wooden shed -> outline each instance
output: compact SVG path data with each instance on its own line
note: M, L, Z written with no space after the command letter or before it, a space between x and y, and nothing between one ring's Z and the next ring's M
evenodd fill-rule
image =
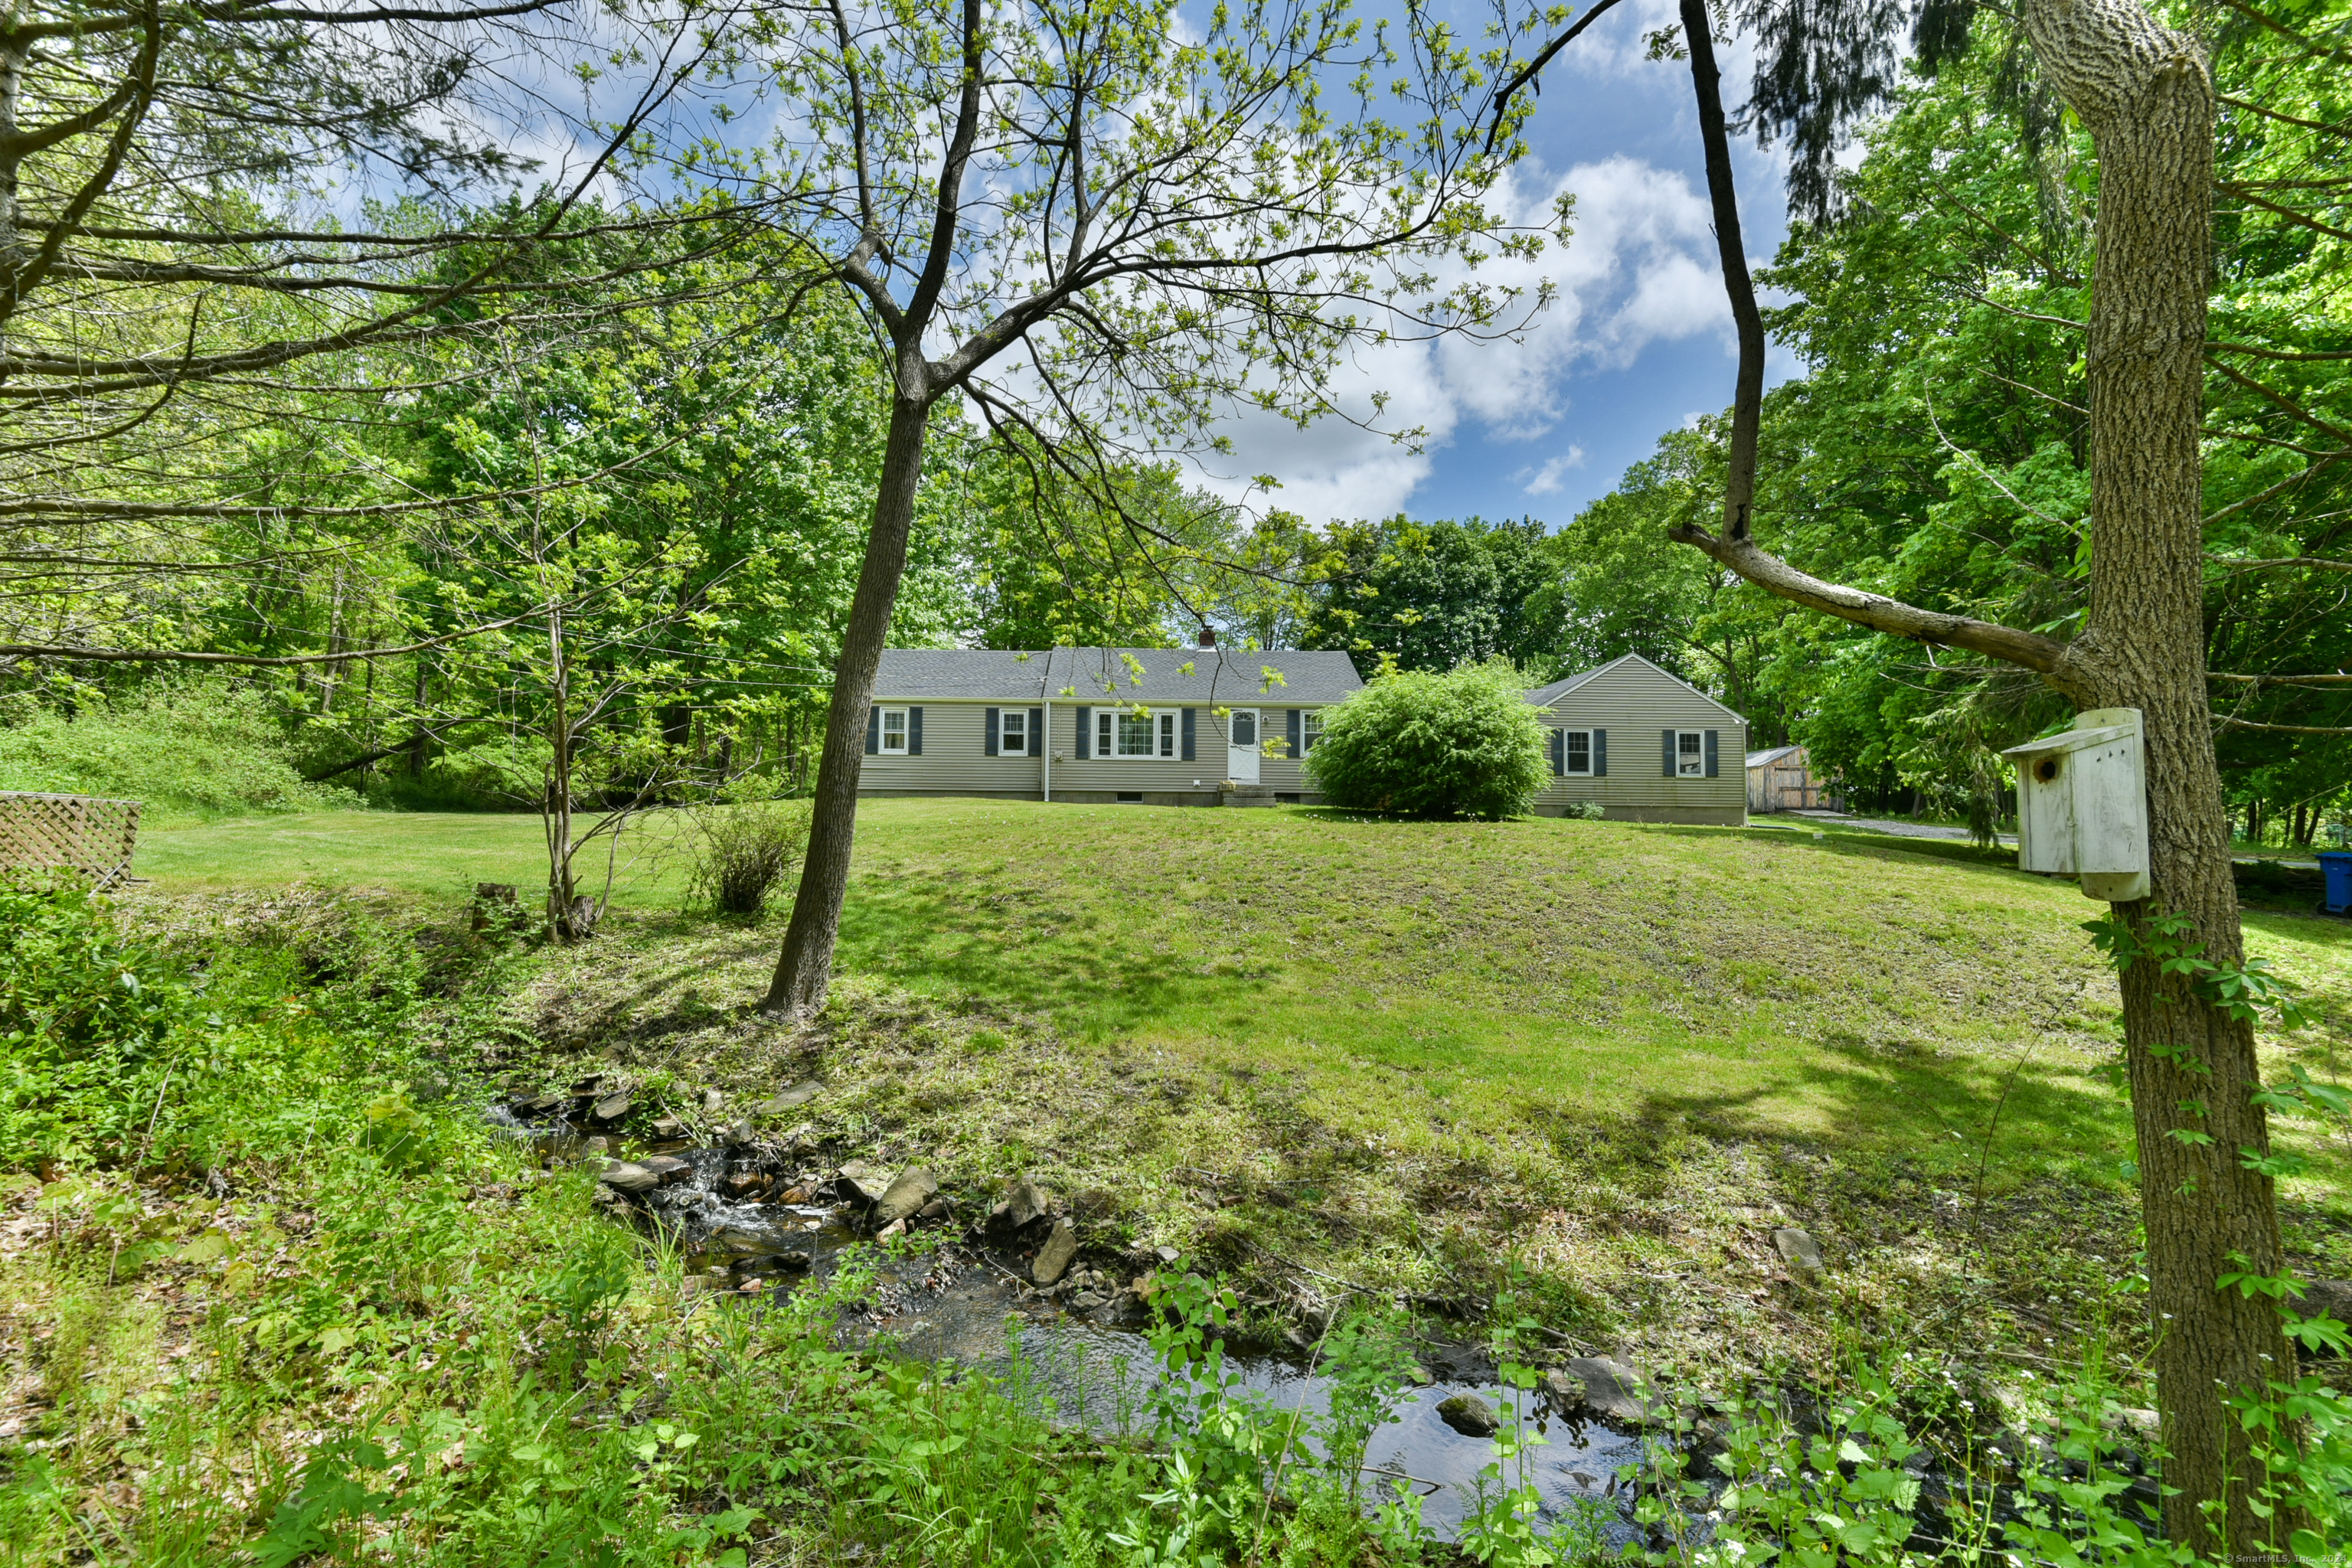
M1826 786L1811 773L1806 749L1799 745L1788 745L1748 753L1746 761L1748 808L1753 813L1772 813L1801 808L1819 808L1828 804Z

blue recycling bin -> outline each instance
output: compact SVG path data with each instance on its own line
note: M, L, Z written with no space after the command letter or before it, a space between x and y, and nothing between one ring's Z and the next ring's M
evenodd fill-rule
M2316 857L2325 879L2325 908L2331 913L2352 912L2352 852L2322 852Z

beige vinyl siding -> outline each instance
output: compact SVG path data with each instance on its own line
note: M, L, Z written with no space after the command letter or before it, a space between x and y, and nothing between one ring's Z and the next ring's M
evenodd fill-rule
M1312 793L1304 774L1301 756L1287 751L1287 714L1291 710L1280 708L1260 708L1261 721L1265 735L1286 741L1286 754L1278 757L1260 754L1260 784L1281 793ZM1311 710L1302 707L1297 710L1303 713Z
M1538 811L1553 813L1570 801L1596 801L1615 819L1738 825L1747 821L1746 722L1723 707L1645 663L1629 660L1610 667L1562 698L1541 716L1547 727L1607 731L1607 775L1597 777L1553 777L1538 796ZM1663 765L1662 731L1669 729L1718 731L1717 777L1689 779L1665 776Z
M987 703L877 698L876 707L924 709L922 755L868 754L863 758L860 795L1003 795L1039 798L1041 757L990 757L983 754L986 708L1044 707L1044 703ZM1057 699L1047 714L1052 791L1055 799L1110 798L1120 793L1213 796L1226 777L1226 720L1208 705L1196 706L1194 760L1077 756L1077 714L1109 705ZM1281 793L1309 794L1297 757L1260 755L1260 784ZM1286 736L1286 709L1260 707L1263 733ZM1181 713L1182 705L1164 705Z
M876 707L924 709L922 755L865 755L860 778L861 795L922 793L1020 795L1034 799L1039 796L1042 757L991 757L984 754L986 708L1037 708L1043 703L918 701L877 698Z
M1112 703L1056 700L1051 716L1050 746L1056 759L1053 770L1054 795L1130 793L1213 795L1225 775L1224 725L1206 705L1196 708L1194 760L1096 756L1091 735L1086 759L1078 756L1077 726L1081 711L1090 715ZM1153 711L1181 711L1182 705L1153 705Z

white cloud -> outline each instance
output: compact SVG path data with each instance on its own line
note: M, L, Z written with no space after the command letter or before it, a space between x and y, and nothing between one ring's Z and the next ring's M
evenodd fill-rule
M1521 483L1524 493L1531 497L1557 493L1561 488L1563 479L1570 472L1583 467L1586 456L1582 447L1571 446L1567 452L1551 458L1540 466L1523 468L1513 476L1514 481Z
M1715 263L1706 203L1684 174L1621 154L1576 165L1555 177L1522 166L1496 194L1496 204L1524 223L1541 223L1562 191L1577 195L1574 237L1536 258L1489 264L1479 276L1533 289L1548 278L1557 289L1554 301L1512 341L1446 338L1434 342L1396 342L1370 351L1334 379L1338 400L1355 417L1371 423L1375 391L1391 399L1378 423L1386 430L1419 426L1426 433L1417 451L1341 420L1327 420L1304 430L1255 412L1239 415L1228 429L1236 452L1208 482L1237 499L1249 489L1240 476L1270 473L1282 482L1280 493L1248 499L1297 512L1310 521L1380 517L1403 510L1433 468L1433 452L1475 426L1491 439L1531 441L1553 434L1571 408L1570 387L1579 373L1624 368L1653 343L1715 332L1728 342L1729 320ZM1584 455L1571 443L1566 454L1521 471L1528 495L1551 494Z

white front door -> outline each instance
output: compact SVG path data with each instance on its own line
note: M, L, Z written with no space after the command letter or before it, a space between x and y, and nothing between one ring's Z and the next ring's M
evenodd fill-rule
M1234 783L1255 784L1259 780L1259 714L1257 710L1237 709L1229 712L1228 777Z

